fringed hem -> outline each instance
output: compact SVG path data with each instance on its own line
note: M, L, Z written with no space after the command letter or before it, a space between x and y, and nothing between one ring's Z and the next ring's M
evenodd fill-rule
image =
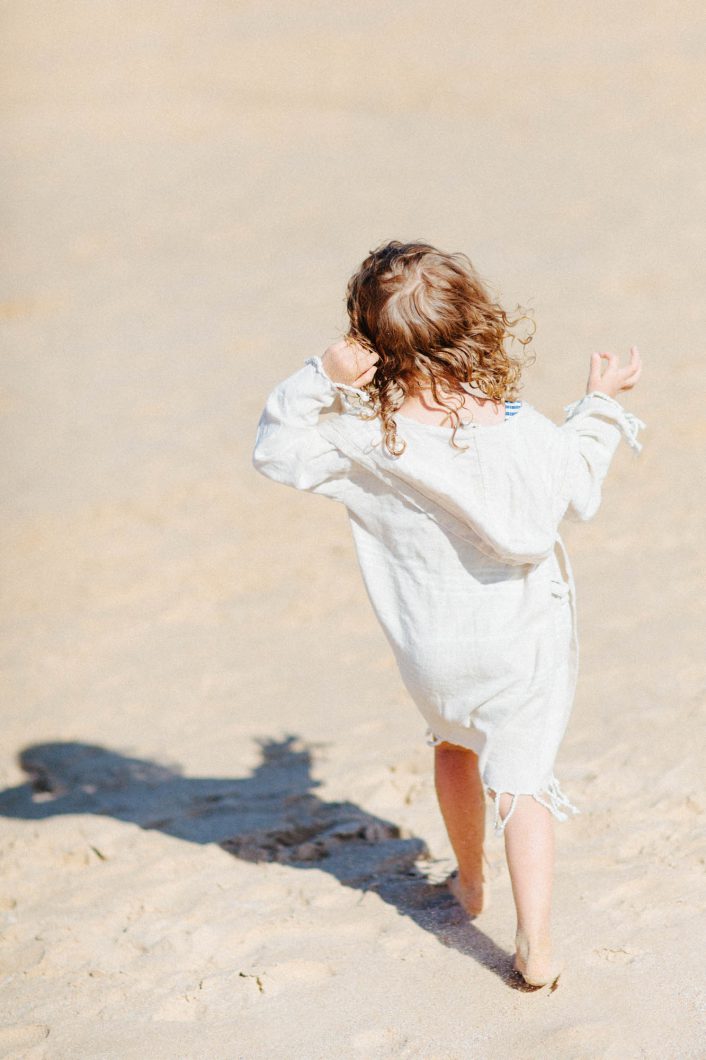
M552 775L548 783L535 793L522 792L498 791L484 782L484 789L493 801L494 805L494 817L493 828L496 836L502 836L508 821L515 811L519 795L528 794L544 807L559 821L566 821L570 815L577 815L582 812L571 803L562 790L556 776ZM426 731L426 742L428 746L435 747L446 742L435 734L429 726ZM500 799L502 794L512 795L510 807L504 818L500 814Z
M550 782L537 793L531 793L533 798L550 812L559 821L567 821L569 814L578 815L581 811L573 805L563 792L556 777L552 776ZM493 828L496 836L502 836L508 821L514 812L519 795L525 793L496 792L486 785L486 789L493 799L495 812ZM510 808L504 818L501 817L500 808L500 798L503 793L512 795ZM543 798L543 792L547 795L547 799Z

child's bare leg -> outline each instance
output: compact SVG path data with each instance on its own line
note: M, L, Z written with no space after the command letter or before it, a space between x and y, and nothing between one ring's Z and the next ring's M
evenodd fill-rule
M478 756L471 750L445 742L435 746L435 785L440 808L458 864L458 877L449 883L452 893L469 914L477 916L487 904L487 893L483 873L483 848L485 824L485 796L478 768Z
M550 925L554 859L554 821L548 810L530 795L518 795L515 809L505 827L505 847L517 917L515 968L533 985L542 985L554 981L562 970L562 962L552 949ZM511 796L504 792L500 800L500 811L503 818L510 808Z

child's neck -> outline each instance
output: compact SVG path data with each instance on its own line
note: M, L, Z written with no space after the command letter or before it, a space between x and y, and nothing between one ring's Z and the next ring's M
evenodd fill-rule
M502 421L505 415L504 402L492 400L476 388L466 385L464 389L465 393L459 393L459 397L463 397L463 405L459 405L457 412L461 422L470 422L486 425L491 425ZM398 410L402 415L419 422L442 426L453 426L450 415L444 407L436 403L430 388L419 388L407 396ZM453 407L458 403L454 400Z

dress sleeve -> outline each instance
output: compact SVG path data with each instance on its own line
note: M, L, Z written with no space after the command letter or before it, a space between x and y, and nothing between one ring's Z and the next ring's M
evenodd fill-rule
M268 478L301 490L322 494L336 500L345 501L352 462L319 432L318 423L321 410L332 406L340 394L347 407L370 401L369 395L362 389L334 382L326 375L320 356L307 358L303 367L276 386L268 397L257 426L252 462L255 469Z
M562 497L566 517L574 521L587 521L595 515L601 503L602 485L622 435L637 456L643 447L637 439L638 429L646 426L644 422L628 411L614 398L598 390L594 390L564 408L566 419L560 430L564 433L568 450L565 469Z

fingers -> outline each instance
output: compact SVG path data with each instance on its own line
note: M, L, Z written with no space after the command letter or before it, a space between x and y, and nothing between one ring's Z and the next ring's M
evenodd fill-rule
M361 386L370 381L374 376L378 365L374 362L380 359L376 354L375 361L369 356L361 357L356 359L355 373L356 377L354 385Z
M380 359L379 354L375 351L363 346L350 336L346 335L342 341L342 346L348 353L352 354L357 372L366 371L369 367Z
M589 378L587 392L594 390L601 390L609 394L616 394L623 390L628 390L633 388L639 380L642 369L642 362L638 347L634 345L629 350L628 364L621 368L619 356L607 351L595 352L591 354Z
M379 354L374 350L366 346L359 342L350 335L346 335L342 340L342 345L347 347L364 356L379 358Z
M626 370L627 370L630 375L639 376L642 366L641 357L638 349L636 346L632 346L630 350L629 364Z
M355 381L354 385L358 387L362 387L371 381L373 378L377 369L377 365L374 365L365 372Z
M591 370L600 373L602 366L601 361L606 361L609 363L605 367L605 372L609 372L614 371L626 377L630 377L634 374L637 376L641 370L641 357L637 346L631 346L628 365L621 367L619 356L609 351L595 352L591 354Z
M609 362L607 369L609 369L614 366L614 363L617 359L615 355L606 351L592 353L591 358L591 370L600 376L603 366L601 362L605 360Z
M327 348L322 358L325 369L334 382L340 382L349 385L360 385L360 380L370 381L374 373L370 373L370 369L380 360L379 354L375 351L362 345L349 335L345 335Z
M621 389L629 389L633 388L639 379L641 374L642 368L641 356L637 347L633 346L630 350L630 357L628 366L623 370L624 374L622 380Z
M608 355L600 352L593 352L591 355L589 375L587 390L599 389L602 380L601 369L601 363L603 358Z
M628 383L632 386L637 380L641 372L641 360L639 352L636 346L632 346L630 351L629 362L627 366L618 370L624 385Z
M380 356L377 352L368 350L361 348L361 356L360 360L362 365L364 365L366 369L380 360Z

